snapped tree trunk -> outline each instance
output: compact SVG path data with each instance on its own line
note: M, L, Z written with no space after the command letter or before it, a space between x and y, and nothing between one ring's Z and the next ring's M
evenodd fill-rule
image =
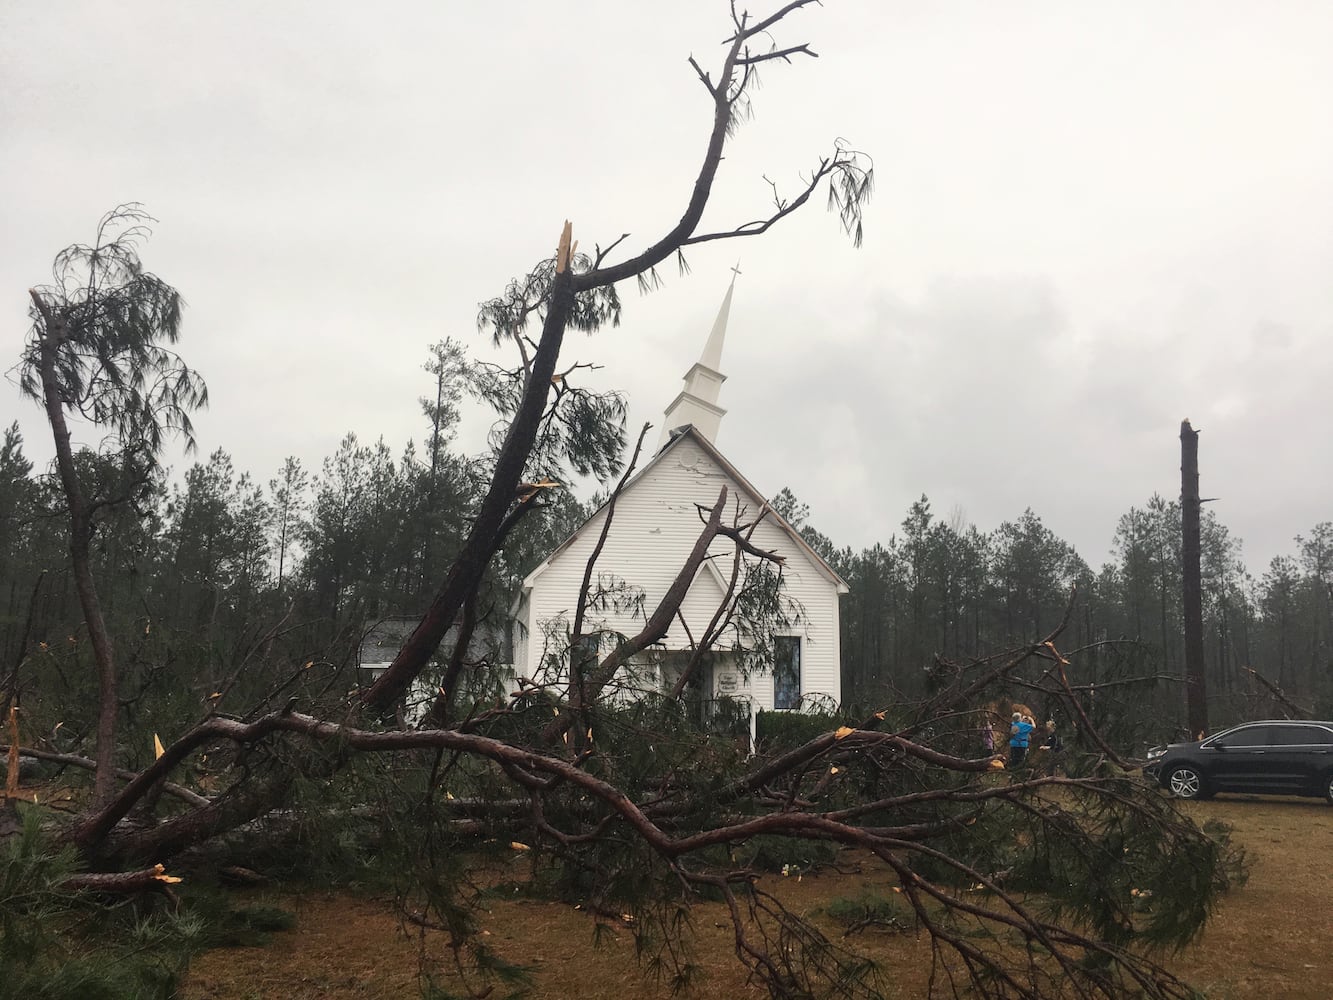
M1182 570L1187 724L1192 737L1199 738L1208 732L1202 610L1201 559L1201 502L1199 494L1198 451L1198 432L1193 430L1189 421L1183 420L1180 431L1181 449Z
M571 228L567 221L562 235L542 333L522 398L503 442L490 485L463 546L434 601L386 671L363 695L364 703L381 713L404 695L439 646L442 637L454 623L468 596L475 592L499 543L504 517L513 504L522 473L540 425L560 349L574 304Z

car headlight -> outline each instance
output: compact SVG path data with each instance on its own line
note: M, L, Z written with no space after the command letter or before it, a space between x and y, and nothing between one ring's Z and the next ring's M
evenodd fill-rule
M1148 750L1146 759L1149 761L1155 760L1165 755L1166 751L1166 747L1155 747Z

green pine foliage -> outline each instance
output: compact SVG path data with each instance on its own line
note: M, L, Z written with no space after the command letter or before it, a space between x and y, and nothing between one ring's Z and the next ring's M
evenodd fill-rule
M143 913L128 902L107 902L62 888L62 882L77 870L77 858L70 849L53 846L43 837L41 811L31 807L24 810L22 830L0 842L0 1000L171 1000L192 955L204 944L203 922L191 916L160 912Z

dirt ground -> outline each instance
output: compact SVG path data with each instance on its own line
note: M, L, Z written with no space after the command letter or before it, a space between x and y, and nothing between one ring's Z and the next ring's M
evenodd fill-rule
M1333 808L1317 801L1228 796L1187 806L1199 823L1213 817L1234 826L1233 840L1247 850L1251 865L1250 880L1224 898L1199 942L1164 963L1214 1000L1329 1000L1333 995ZM386 901L307 891L297 896L254 892L252 902L274 902L298 913L296 929L275 935L266 947L213 950L196 958L182 993L185 1000L259 1000L263 998L384 1000L418 995L423 948L417 933L404 928ZM484 939L501 957L533 968L533 1000L669 997L669 988L646 979L636 960L633 936L621 925L607 920L595 945L593 916L565 905L526 900L496 901L482 921ZM707 976L687 997L762 997L735 958L730 924L719 903L696 908L694 954ZM924 995L930 946L923 935L869 932L857 939L891 967L887 997L907 999ZM794 909L816 915L831 898L857 895L877 882L869 871L771 880L765 885ZM445 979L441 987L466 996L462 983ZM836 937L842 928L817 916L826 933ZM439 958L438 947L426 942L425 956Z

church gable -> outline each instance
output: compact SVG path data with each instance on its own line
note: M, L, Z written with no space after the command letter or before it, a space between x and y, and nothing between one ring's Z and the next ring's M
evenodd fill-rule
M728 493L726 517L732 521L740 510L743 521L753 520L762 502L745 491L689 435L682 435L635 477L616 501L610 529L592 579L602 578L603 588L622 583L643 591L647 611L660 600L696 542L703 526L699 509L710 510L724 485ZM587 562L600 537L609 509L604 506L525 581L536 590L554 589L575 596ZM706 581L698 577L691 589L692 604L701 604ZM728 556L726 571L729 575L731 542L720 538L714 545L715 553ZM710 576L719 601L723 593L715 577Z
M700 567L681 606L681 616L689 626L690 632L697 642L701 637L703 629L707 627L718 608L726 598L728 580L723 579L713 560ZM680 623L676 622L668 633L667 642L675 645L688 643L689 639Z
M752 524L766 503L713 447L689 429L679 434L633 478L616 501L612 523L591 578L593 590L607 596L588 612L587 626L632 636L661 600L698 539L706 516L725 486L727 490L726 521ZM751 537L756 546L783 556L784 593L792 608L791 634L803 643L803 690L838 696L837 598L845 584L770 510ZM586 564L601 535L609 508L603 507L527 578L527 621L538 636L545 635L551 622L571 621ZM674 620L663 644L666 649L684 649L703 635L728 589L735 549L730 539L718 538L711 547L714 558L697 573L680 611L685 623Z

